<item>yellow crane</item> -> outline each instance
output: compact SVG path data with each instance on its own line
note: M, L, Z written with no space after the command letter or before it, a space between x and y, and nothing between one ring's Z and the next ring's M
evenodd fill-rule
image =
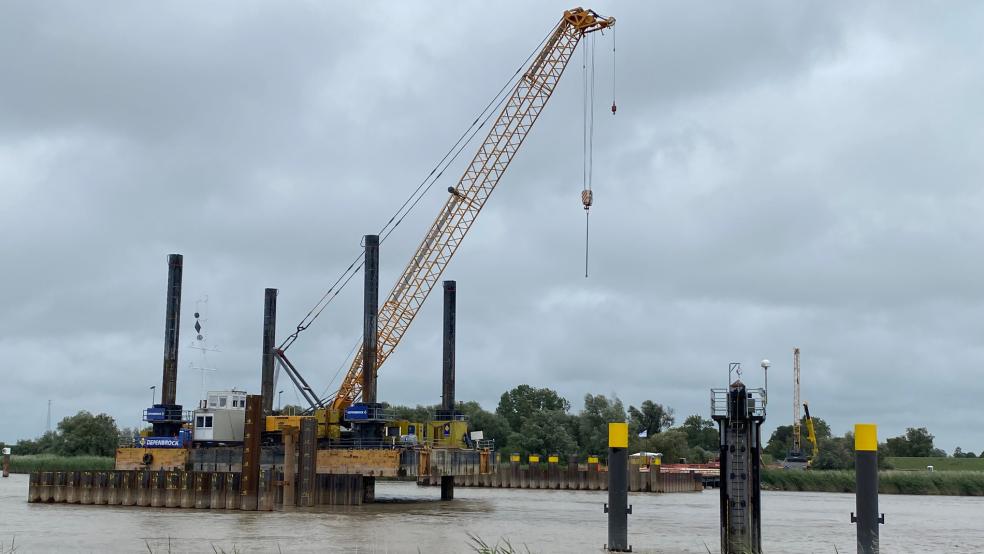
M794 416L792 438L792 447L786 458L786 466L798 468L808 467L815 461L819 454L819 450L814 423L811 417L808 404L800 401L800 348L794 348L793 355L793 412ZM801 436L803 422L805 422L808 440L812 447L811 457L806 458L803 453ZM801 420L800 413L800 406L802 406L806 416Z
M457 184L449 188L447 200L379 310L377 370L394 351L460 245L551 96L579 42L586 34L612 27L615 18L601 16L589 9L575 8L564 12L560 21L549 35L542 48L514 87L488 134ZM359 347L329 407L337 413L354 403L362 393L362 346Z
M809 461L810 465L819 457L819 448L815 430L814 423L811 417L808 404L804 401L803 406L805 413L805 418L807 433L807 437L812 446L812 451Z

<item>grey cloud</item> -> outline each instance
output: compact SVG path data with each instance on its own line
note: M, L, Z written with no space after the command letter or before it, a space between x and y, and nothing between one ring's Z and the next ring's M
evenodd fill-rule
M650 398L672 405L680 416L707 411L707 388L724 385L728 361L743 360L750 382L760 380L759 358L772 358L769 427L789 420L791 347L803 347L804 397L840 433L861 419L877 421L887 437L926 424L944 448L984 449L984 434L969 423L981 364L981 210L980 40L981 7L970 3L944 10L930 5L762 2L732 8L714 3L639 3L592 6L617 17L618 116L606 113L610 92L610 36L597 38L598 81L591 278L583 279L583 213L580 207L580 54L445 276L459 281L459 395L493 408L500 392L522 382L556 388L577 405L585 392L616 394L631 404ZM186 255L183 345L188 345L195 300L208 294L210 339L220 347L210 385L257 388L263 287L280 287L280 336L286 333L358 252L360 235L377 231L567 6L515 4L490 14L486 5L469 1L435 10L420 4L353 5L249 3L153 5L121 3L100 13L75 3L8 3L0 20L0 252L4 260L0 350L7 362L0 439L12 440L41 432L46 399L54 399L55 419L82 409L106 411L133 426L160 376L165 254L180 251ZM439 298L432 298L381 375L380 394L392 403L434 403L439 395ZM318 389L327 388L359 333L358 278L290 353ZM383 289L395 279L465 162L461 159L383 247ZM201 387L191 349L181 349L179 395L191 406Z

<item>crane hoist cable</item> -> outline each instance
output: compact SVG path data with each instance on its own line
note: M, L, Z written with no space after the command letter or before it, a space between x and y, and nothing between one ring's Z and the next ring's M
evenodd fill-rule
M469 126L422 181L417 186L414 190L380 230L381 244L397 228L443 174L446 169L455 161L463 150L484 127L506 99L505 93L511 90L526 65L550 37L549 31L537 46L477 115ZM297 340L298 336L312 324L363 266L364 251L362 250L297 325L294 332L283 341L278 349L281 354L285 351Z
M583 186L581 197L585 215L585 278L588 278L589 260L590 231L589 219L590 209L593 204L593 146L594 124L595 88L595 64L596 39L595 35L589 35L582 43L583 60L582 65L582 86L583 104L582 108L583 124ZM615 49L614 26L612 30L612 99L611 111L614 116L617 110L615 99Z
M585 278L588 278L589 260L589 218L590 208L593 204L592 180L593 176L593 145L594 121L595 69L595 35L589 35L582 43L583 60L582 65L582 85L583 103L582 107L583 125L583 168L582 172L583 186L581 197L585 213Z
M615 115L617 110L616 101L616 67L615 60L616 62L615 47L615 30L613 26L611 29L612 33L612 99L611 112L613 116Z

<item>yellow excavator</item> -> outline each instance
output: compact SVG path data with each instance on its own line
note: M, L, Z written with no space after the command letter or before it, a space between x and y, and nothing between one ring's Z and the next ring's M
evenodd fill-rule
M473 158L456 184L449 188L446 201L378 312L377 370L394 351L449 263L551 96L581 39L590 33L610 28L616 23L614 18L604 17L589 9L575 8L564 12L559 22L546 36L539 51L531 55L521 74L518 70L510 94L498 101L502 108ZM327 400L318 399L284 352L313 320L306 318L275 352L277 360L310 405L309 415L296 416L280 415L269 416L266 421L266 430L274 435L286 427L300 427L300 418L313 417L317 420L319 439L338 439L346 422L346 413L360 397L362 385L362 344L357 350L337 392ZM438 421L425 423L393 420L398 435L413 428L433 437L449 436L444 425L467 426L463 421ZM316 317L332 297L330 290L310 313ZM450 436L463 437L468 434L455 427ZM586 210L590 204L590 195L582 195Z
M804 402L803 406L805 414L805 422L807 433L807 438L812 446L812 452L808 462L808 467L812 465L819 456L819 448L815 430L814 423L810 414L808 403Z

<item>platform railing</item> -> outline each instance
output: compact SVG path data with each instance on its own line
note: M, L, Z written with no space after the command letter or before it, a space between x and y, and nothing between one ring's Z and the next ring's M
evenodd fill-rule
M715 389L711 389L711 416L729 417L728 406L730 389L726 388L719 388ZM766 413L765 408L765 391L762 387L753 389L749 388L745 390L748 397L749 415L752 416L764 417Z

